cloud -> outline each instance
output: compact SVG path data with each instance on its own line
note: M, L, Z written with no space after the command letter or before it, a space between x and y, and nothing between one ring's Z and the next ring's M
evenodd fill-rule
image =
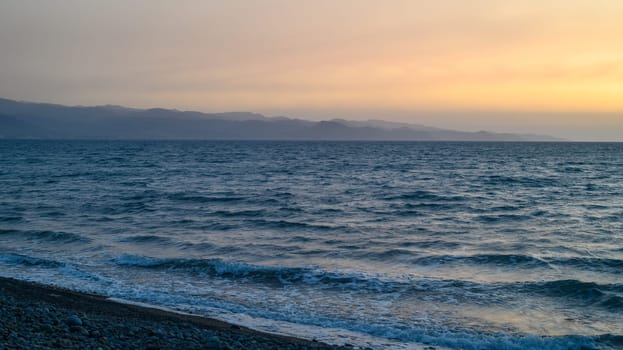
M623 102L618 93L623 90L623 47L619 44L622 32L623 3L619 1L555 0L544 3L534 0L519 2L480 0L466 2L409 0L307 1L264 0L238 1L91 1L27 2L8 0L0 4L0 95L11 98L85 104L108 103L216 110L277 110L294 112L308 110L486 110L623 112Z

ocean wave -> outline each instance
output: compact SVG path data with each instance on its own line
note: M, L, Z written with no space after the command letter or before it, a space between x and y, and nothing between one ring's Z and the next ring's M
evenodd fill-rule
M575 297L583 299L594 299L605 295L609 292L614 293L623 293L623 284L599 284L595 282L586 282L573 279L566 280L558 280L542 282L537 282L523 283L524 289L525 291L542 293L549 296L564 297Z
M63 283L65 278L76 279L83 281L96 281L108 283L113 283L111 279L102 276L96 273L86 271L72 264L46 258L33 257L27 255L12 253L0 253L0 264L16 266L20 266L24 268L42 268L46 271L44 280L38 282L45 283L50 283L54 284ZM61 274L61 279L54 277L54 273ZM28 278L32 276L30 271L24 275ZM92 291L97 292L97 290Z
M31 240L44 241L52 243L65 243L63 244L80 242L83 243L89 242L92 240L78 234L67 232L43 230L12 230L0 229L0 235L10 235L19 237L25 239Z
M197 251L201 251L212 250L216 249L217 251L222 250L226 253L230 253L235 250L226 250L230 247L226 247L220 246L218 247L211 243L205 242L198 243L188 242L181 242L177 243L177 247L182 250L191 249ZM235 249L241 249L237 246L230 246Z
M457 204L452 202L448 203L431 201L425 202L413 202L405 203L399 206L392 206L393 209L400 211L408 213L409 215L418 214L417 209L445 210L453 210L459 208ZM395 213L399 215L399 212Z
M488 185L511 186L519 186L540 188L558 185L559 181L554 178L545 178L523 177L517 177L498 175L492 175L485 178L484 183Z
M0 254L0 263L12 265L35 266L50 268L57 268L64 267L65 264L57 261L40 258L31 257L26 255L7 253L5 254Z
M573 280L558 280L543 282L505 282L490 283L448 279L432 279L403 276L391 278L351 271L327 271L317 267L261 266L238 262L230 262L219 259L209 259L155 258L137 255L124 254L114 258L114 263L120 266L182 272L238 280L246 280L271 285L305 284L321 289L333 289L355 291L361 293L400 293L406 295L419 295L431 299L436 295L444 300L461 300L479 303L497 303L496 295L515 295L519 293L554 298L581 301L586 305L609 307L613 310L618 310L623 292L623 285L611 285ZM499 258L503 260L525 258L511 256ZM539 260L525 260L529 263L543 263Z
M592 300L600 297L604 295L597 283L591 282L585 282L571 279L569 280L561 280L536 283L530 283L525 285L525 290L532 292L537 292L545 294L549 296L562 297L573 297Z
M476 217L476 221L477 220L484 223L502 223L520 221L529 220L533 218L533 215L505 214L499 214L497 215L480 215Z
M456 248L462 245L461 243L449 241L441 240L428 240L426 241L407 241L398 243L399 246L404 247L409 247L424 248L429 249L436 248L449 249Z
M181 270L217 275L223 277L260 277L267 280L273 279L277 281L293 280L309 271L307 268L295 268L267 267L235 262L228 262L218 259L192 259L176 258L162 259L136 255L124 254L114 259L116 265L156 269Z
M305 236L299 236L301 235L297 236L289 237L288 240L290 242L310 242L315 240L316 239L311 237Z
M563 266L572 266L583 270L598 271L607 271L616 274L623 274L623 260L619 259L589 257L571 257L569 258L557 258L548 260L553 264Z
M68 173L60 174L50 175L50 177L55 178L66 178L85 177L89 177L97 174L93 172L71 172L73 173Z
M389 201L396 201L407 202L413 205L416 201L419 205L430 204L428 205L439 204L444 203L444 204L460 202L466 201L468 198L464 196L454 195L444 195L438 194L428 191L421 191L417 191L383 197L384 200Z
M230 211L226 210L221 210L213 212L210 214L217 215L223 217L260 217L265 216L266 212L265 210L234 210Z
M363 253L363 257L368 259L372 259L381 260L390 259L399 257L412 256L416 255L417 253L406 249L394 248L380 251L376 251L368 252ZM363 249L363 247L356 247L356 249ZM341 249L345 246L340 246Z
M623 274L623 260L617 259L590 257L568 257L564 258L547 256L543 257L536 257L528 255L518 254L477 254L475 255L434 255L419 257L411 261L413 264L426 266L437 265L469 264L474 265L489 265L499 267L507 267L511 269L520 268L561 268L568 267L578 270L606 272L613 274Z
M339 230L342 232L349 230L347 226L319 224L315 224L302 222L282 220L253 219L252 219L247 221L255 226L260 227L280 229L298 229L309 230L322 231Z
M154 207L150 205L150 201L126 201L118 205L113 205L109 204L101 208L93 206L95 211L105 216L110 215L120 215L139 214L147 212L153 212L157 210Z
M225 202L237 202L246 200L247 198L243 196L235 195L231 194L217 195L202 195L194 193L182 192L166 195L167 199L175 201L202 203Z
M240 224L236 221L231 220L233 221L229 223L225 223L221 221L208 221L196 227L198 229L206 231L229 231L234 230L240 228Z
M550 267L549 263L545 260L527 255L515 254L480 254L476 255L465 256L453 255L436 255L420 257L411 261L415 264L427 266L432 265L459 264L472 264L483 265L506 266L513 268L522 267L539 267L548 268Z
M505 331L483 331L469 328L462 325L446 326L435 323L413 324L408 325L374 319L360 320L349 317L343 318L328 317L318 312L296 312L287 306L287 313L278 305L270 309L256 308L220 300L188 297L157 291L151 288L117 291L121 298L167 306L182 305L191 305L190 309L193 313L204 314L219 318L221 316L233 322L257 329L267 329L274 332L284 326L291 332L291 325L297 325L308 338L322 338L327 335L325 329L337 329L341 330L332 339L339 344L344 342L344 333L353 332L358 335L367 335L381 339L390 339L402 343L400 349L411 348L410 345L420 348L443 346L454 349L475 350L495 350L499 349L516 350L608 350L619 348L622 336L608 334L596 335L581 335L545 336L517 333L511 330ZM373 345L367 342L360 342L376 349L387 348L388 342L383 340ZM236 318L234 314L246 314L242 319ZM367 340L372 338L362 338Z
M586 172L586 170L582 168L578 167L570 166L569 166L562 168L560 171L563 173L581 173Z
M161 236L153 235L134 235L136 236L131 236L120 239L120 242L137 243L155 243L168 244L172 242L171 238Z
M255 282L280 285L299 284L311 285L320 288L333 288L353 290L369 293L389 293L411 289L428 289L426 283L419 286L412 286L408 283L387 280L357 272L326 271L316 267L297 267L263 266L237 262L229 262L219 259L188 259L176 258L162 259L137 255L123 254L114 259L115 263L120 266L184 272L195 274L202 274L231 279L247 279ZM439 282L446 285L456 282Z
M572 300L574 304L586 306L596 306L611 312L619 312L623 311L623 284L601 284L570 279L571 280L561 280L542 282L535 282L519 284L518 289L523 292L529 294L540 294L551 298Z
M23 220L23 217L21 216L3 216L1 217L0 218L0 222L19 222Z
M383 197L383 199L390 201L399 200L409 201L413 200L417 200L422 201L422 200L439 202L457 202L467 200L466 197L457 195L453 196L443 195L439 195L429 191L418 190L413 192L396 195Z
M609 310L611 310L614 312L622 311L623 309L623 297L621 296L614 295L609 295L605 297L602 297L598 304L600 306Z

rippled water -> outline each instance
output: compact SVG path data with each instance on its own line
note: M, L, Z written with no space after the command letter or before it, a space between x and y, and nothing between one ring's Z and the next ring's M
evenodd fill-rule
M467 349L566 349L623 347L623 144L605 143L239 142L146 142L12 141L0 141L0 274L223 318L271 331L376 347L410 348L419 343Z

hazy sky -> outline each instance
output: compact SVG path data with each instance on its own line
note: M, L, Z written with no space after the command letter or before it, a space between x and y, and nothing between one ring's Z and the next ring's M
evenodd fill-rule
M338 117L353 119L381 118L469 130L526 131L549 133L579 139L623 139L623 0L452 0L330 0L116 1L45 1L1 0L0 5L0 97L68 104L117 104L139 107L167 107L208 111L244 110L314 119Z

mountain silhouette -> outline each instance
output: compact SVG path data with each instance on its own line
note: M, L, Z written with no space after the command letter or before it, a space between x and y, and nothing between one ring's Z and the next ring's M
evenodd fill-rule
M443 129L414 124L389 122L380 120L356 121L337 119L322 121L313 121L283 117L270 118L260 114L247 112L206 113L157 108L149 109L136 109L113 105L95 106L67 106L55 104L25 102L6 99L0 99L0 138L11 139L169 139L173 140L194 139L217 140L324 140L451 141L559 141L560 139L545 135L535 135L496 133L484 131L471 132Z

